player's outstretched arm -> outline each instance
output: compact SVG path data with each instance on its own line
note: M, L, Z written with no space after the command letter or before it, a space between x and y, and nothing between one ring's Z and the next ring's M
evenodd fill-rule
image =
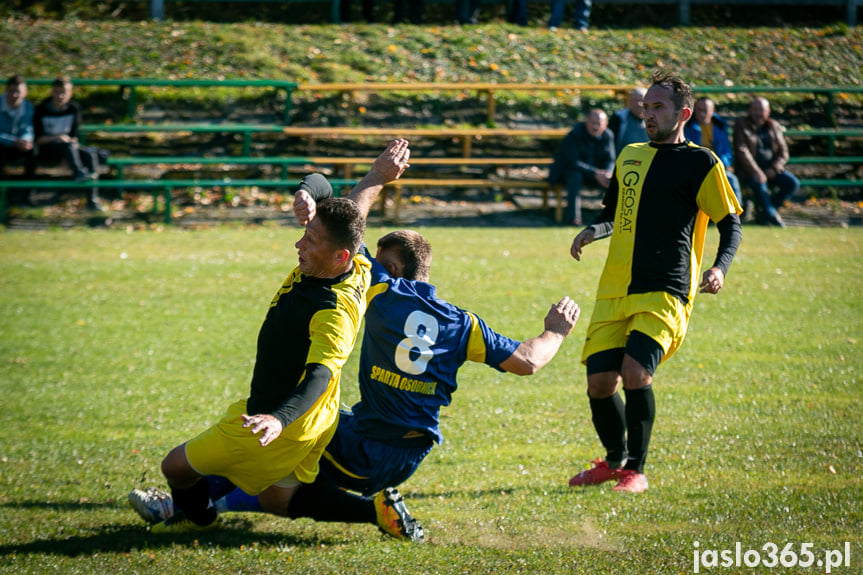
M564 340L572 331L580 315L580 307L566 295L561 301L551 307L544 320L544 331L538 336L521 343L509 358L500 363L500 369L519 375L532 375L547 364L557 353Z
M357 204L364 217L368 215L371 207L380 192L386 184L399 178L409 166L410 153L409 142L404 139L395 139L374 162L370 170L351 191L348 197Z

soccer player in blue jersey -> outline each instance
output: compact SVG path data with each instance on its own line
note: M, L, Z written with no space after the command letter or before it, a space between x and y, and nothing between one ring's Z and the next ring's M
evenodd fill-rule
M371 495L382 492L397 493L393 489L411 476L442 436L439 426L439 409L449 404L457 387L457 371L465 361L482 362L498 370L523 375L533 374L551 360L573 328L581 310L568 296L553 306L545 317L543 333L522 343L496 333L482 319L439 298L429 280L432 248L418 232L404 230L393 232L380 239L372 265L372 281L367 296L368 303L359 374L361 400L348 412L341 412L338 427L320 462L321 471L314 483L303 483L288 509L289 517L328 521L379 524ZM256 503L237 489L217 504L234 511L256 510ZM302 191L295 197L295 210L301 223L315 220L315 200ZM402 530L384 530L398 538L422 541L423 529L404 511ZM366 213L372 202L362 202Z
M588 394L594 427L606 451L605 459L595 459L593 467L570 478L570 486L595 485L616 479L615 491L642 492L649 486L643 472L656 411L651 380L658 365L669 358L683 342L696 292L716 294L722 289L726 275L741 240L740 207L721 162L712 151L686 141L683 128L693 111L692 89L678 77L657 71L644 99L645 124L650 142L627 145L617 158L613 180L605 196L603 209L596 221L574 237L570 254L579 261L584 247L598 238L612 237L582 355L587 371ZM699 278L705 235L709 219L715 221L720 237L716 260ZM626 398L625 404L617 391L622 383Z

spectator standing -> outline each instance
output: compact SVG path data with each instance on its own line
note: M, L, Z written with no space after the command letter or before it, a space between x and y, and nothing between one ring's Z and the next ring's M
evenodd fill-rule
M587 31L589 27L592 0L575 0L574 18L575 28L578 31ZM548 25L549 30L555 31L562 25L564 17L567 0L552 0L551 5L551 13Z
M508 22L516 24L520 26L527 26L528 0L513 0L510 7L510 10L507 16Z
M763 97L754 97L750 104L747 116L738 119L734 126L733 141L736 168L744 184L753 191L756 207L756 218L759 223L784 227L784 223L778 212L779 207L799 190L800 184L798 179L785 169L789 157L789 153L782 126L770 117L771 110L768 100ZM770 188L776 188L771 195Z
M684 135L689 141L712 150L722 162L729 182L740 205L744 205L739 182L733 171L733 164L734 156L728 132L728 124L724 119L715 113L715 104L710 97L702 97L695 101L693 117L685 124Z
M481 4L481 0L455 0L456 15L457 19L460 24L479 24L479 13Z
M741 239L740 210L721 165L713 153L686 140L682 131L694 108L691 88L678 77L657 71L644 99L645 121L650 142L626 146L616 161L615 175L604 200L604 208L597 220L574 237L570 254L579 262L585 246L602 237L611 239L581 357L586 366L589 404L595 430L606 452L605 459L595 459L593 467L570 478L570 486L596 485L616 479L615 491L643 492L649 487L644 471L656 411L652 381L656 368L679 348L685 336L696 292L718 294ZM704 241L709 219L715 222L720 235L717 255L711 267L700 275ZM622 382L625 393L625 404L618 391Z
M25 78L19 75L13 75L6 81L6 88L0 100L0 176L4 175L7 164L23 159L25 163L25 179L34 179L35 173L34 128L33 129L34 107L27 99L27 86ZM10 193L10 203L15 204L24 203L25 193L18 191L14 195Z
M614 113L609 120L609 128L615 136L615 152L617 156L626 145L633 143L647 142L648 138L644 123L644 116L643 103L646 89L638 86L628 94L627 107Z
M55 163L65 162L73 171L73 178L77 181L85 181L97 179L99 174L99 157L97 149L79 144L79 128L82 122L81 107L72 99L73 87L70 78L61 77L54 80L50 97L43 100L35 107L34 124L37 159ZM99 209L98 188L94 186L88 193L87 204L88 209Z
M581 190L586 185L607 189L612 175L615 158L613 135L608 128L608 119L606 113L600 109L591 109L583 122L577 123L571 131L565 136L550 168L548 180L550 185L562 185L566 187L567 195L567 203L564 213L564 223L568 225L582 225Z

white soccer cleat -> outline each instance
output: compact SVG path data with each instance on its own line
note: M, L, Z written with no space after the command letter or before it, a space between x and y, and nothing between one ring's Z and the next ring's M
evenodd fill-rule
M149 487L146 491L135 488L129 493L128 498L129 504L138 514L143 519L147 522L153 524L162 522L174 515L174 508L173 501L170 494L157 488Z

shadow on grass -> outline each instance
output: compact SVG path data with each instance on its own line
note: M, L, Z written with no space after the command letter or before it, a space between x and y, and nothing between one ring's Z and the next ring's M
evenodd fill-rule
M65 501L59 502L37 501L21 501L19 502L8 502L0 504L0 509L39 510L73 511L77 512L116 508L116 501L104 501L100 502L90 501Z
M103 553L130 553L137 550L165 548L177 545L199 546L204 544L222 548L238 548L252 544L276 547L292 546L303 547L328 546L342 543L343 539L322 537L317 533L269 533L252 530L252 520L233 517L225 525L214 531L184 534L159 535L150 533L145 525L107 524L96 527L84 527L77 529L86 534L40 539L22 543L0 545L0 557L14 555L57 555L73 557Z
M451 490L433 491L425 490L421 492L400 491L407 500L433 500L441 498L447 499L456 498L478 499L485 496L508 495L512 495L523 489L507 487L505 488L474 490Z

